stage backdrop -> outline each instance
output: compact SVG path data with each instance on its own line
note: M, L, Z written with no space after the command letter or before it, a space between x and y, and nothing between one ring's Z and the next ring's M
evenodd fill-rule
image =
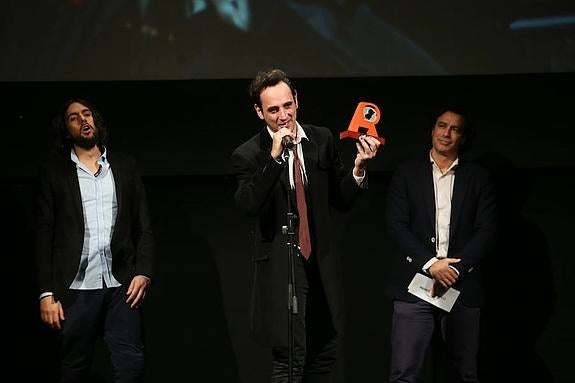
M196 381L266 383L270 359L268 351L248 339L251 268L250 220L239 215L232 200L236 182L230 173L229 158L234 148L262 127L247 98L247 79L227 80L64 82L13 82L1 84L6 97L1 107L4 158L0 180L4 222L2 233L6 321L10 324L4 334L7 354L6 367L22 379L52 381L57 364L54 335L41 326L33 277L33 207L36 169L52 146L53 132L49 123L61 101L77 95L94 101L108 121L111 132L110 149L128 152L137 156L149 196L157 242L158 266L152 292L146 303L147 382ZM329 126L335 135L346 129L359 100L377 103L383 115L377 131L388 140L369 169L370 190L349 215L334 215L334 240L340 249L344 270L345 326L334 383L385 380L388 375L390 302L383 293L390 267L384 200L390 176L399 162L426 151L433 109L455 99L467 107L478 132L470 155L490 168L497 183L502 226L501 240L490 260L488 284L490 300L484 311L481 359L483 382L534 380L559 383L572 381L571 352L575 345L574 302L569 291L575 266L572 255L574 161L569 149L573 142L573 74L556 74L293 79L299 91L300 121ZM110 382L110 368L104 346L97 346L94 382ZM352 140L339 142L344 161L350 166L355 152ZM426 364L426 379L432 375Z
M254 68L278 65L296 77L340 77L569 72L575 69L573 30L575 24L575 10L571 0L538 1L508 0L457 1L351 0L342 1L322 0L168 0L45 0L3 2L0 11L2 21L0 29L0 81L36 81L228 79L253 77Z

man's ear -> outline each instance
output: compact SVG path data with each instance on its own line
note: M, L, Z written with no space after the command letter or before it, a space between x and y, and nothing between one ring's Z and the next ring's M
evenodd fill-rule
M264 116L262 111L260 107L256 104L254 104L254 108L257 114L260 119L264 120Z

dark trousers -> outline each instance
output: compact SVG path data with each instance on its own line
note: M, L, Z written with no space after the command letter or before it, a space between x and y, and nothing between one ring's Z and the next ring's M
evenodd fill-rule
M436 334L442 342L446 366L434 366L434 369L439 368L445 369L445 376L449 377L450 381L463 382L478 382L477 364L479 345L480 309L467 307L457 301L449 313L423 301L414 303L404 302L395 300L393 304L393 310L391 340L391 354L390 377L389 382L416 382L420 381L421 370L428 350L433 338Z
M331 371L335 363L337 350L337 333L334 327L316 261L313 257L306 261L301 257L296 257L295 278L296 295L298 300L298 314L292 315L294 340L293 367L293 383L318 383L329 382ZM283 383L288 382L288 366L289 350L285 347L275 347L273 353L272 383Z
M61 333L61 383L85 382L92 363L94 348L98 336L102 336L109 350L114 374L114 383L126 383L141 382L143 374L144 360L141 321L141 310L131 308L126 302L126 287L119 287L94 290L71 290L63 302L64 314L65 318Z

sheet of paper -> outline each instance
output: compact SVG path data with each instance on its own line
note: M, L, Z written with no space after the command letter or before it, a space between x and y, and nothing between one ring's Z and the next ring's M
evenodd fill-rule
M431 289L433 285L433 279L430 278L420 273L416 273L408 287L408 292L440 308L448 312L451 310L460 293L459 291L453 288L449 288L442 296L431 297Z

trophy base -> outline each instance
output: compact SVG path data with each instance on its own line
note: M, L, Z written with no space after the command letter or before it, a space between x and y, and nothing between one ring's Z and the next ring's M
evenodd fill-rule
M346 130L346 131L340 133L340 139L349 138L358 139L362 135L366 135L365 133L361 133L353 131ZM375 136L371 136L377 139L383 146L385 143L385 138L383 137Z

